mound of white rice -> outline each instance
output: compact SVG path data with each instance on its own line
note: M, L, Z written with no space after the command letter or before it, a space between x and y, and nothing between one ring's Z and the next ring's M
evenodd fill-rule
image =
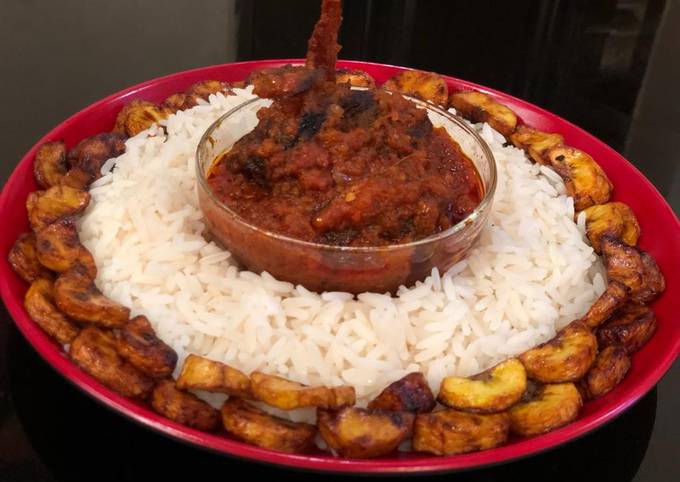
M194 154L201 135L218 116L253 96L249 90L236 90L236 96L211 95L210 102L173 115L164 123L127 140L125 154L107 163L104 176L92 186L92 202L80 224L81 240L93 254L99 269L97 283L106 295L150 319L159 336L178 352L181 362L189 352L223 361L247 373L258 370L310 384L351 384L356 388L359 403L365 403L391 382L412 371L423 371L436 394L441 379L448 375L471 375L552 337L557 329L583 314L604 288L603 267L583 236L583 219L575 225L572 199L566 196L562 180L554 173L531 163L519 149L503 146L505 139L487 125L476 126L494 153L498 167L498 185L489 224L471 255L446 273L437 272L410 288L401 287L397 297L367 292L355 298L345 293L313 293L267 275L238 270L227 252L202 237L205 226L197 203ZM304 411L292 418L306 418Z

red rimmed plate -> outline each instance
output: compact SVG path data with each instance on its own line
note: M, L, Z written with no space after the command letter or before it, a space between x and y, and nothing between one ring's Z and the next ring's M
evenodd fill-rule
M441 457L412 454L398 454L388 458L369 460L345 460L326 455L293 455L261 449L222 436L200 432L172 422L156 414L145 405L120 396L106 388L72 364L62 350L28 316L21 303L27 287L13 272L6 261L6 254L19 234L28 230L25 203L28 193L37 189L33 176L32 161L37 147L47 141L64 140L69 147L86 137L111 129L116 115L123 105L137 97L158 102L200 80L217 79L230 81L243 80L253 69L301 62L295 59L236 63L202 68L175 74L146 82L112 95L78 112L51 131L32 148L21 161L5 186L0 197L0 216L3 228L0 234L0 291L7 308L20 330L37 351L61 374L84 391L107 406L145 425L186 442L217 451L258 461L306 469L361 473L419 473L472 468L506 461L540 452L583 435L617 416L654 386L680 353L680 324L675 319L680 309L680 300L676 292L680 284L680 271L675 260L680 250L680 222L663 198L643 175L614 150L574 125L533 105L505 94L455 78L446 78L451 89L473 88L488 93L514 110L526 124L539 129L561 133L568 144L588 152L604 169L615 186L614 199L627 203L637 215L643 232L639 245L655 257L668 282L666 292L654 305L658 320L658 332L643 349L634 355L632 368L623 383L605 397L586 404L579 419L563 428L535 438L511 440L507 445L496 449L464 455ZM406 68L371 63L342 61L338 66L365 70L380 83Z

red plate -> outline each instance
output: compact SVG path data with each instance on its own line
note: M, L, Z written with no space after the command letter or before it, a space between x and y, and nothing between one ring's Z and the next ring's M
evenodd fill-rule
M3 229L0 235L0 289L3 299L17 326L42 357L74 384L107 406L149 427L187 442L228 454L264 462L308 469L361 473L392 473L441 471L476 467L534 454L583 435L619 415L654 386L680 353L680 324L676 320L680 307L680 297L676 291L680 285L680 273L676 261L680 248L680 222L663 198L642 174L614 150L574 125L529 103L496 91L454 78L447 78L450 89L474 88L490 94L515 111L526 124L539 129L561 133L568 144L588 152L604 169L615 186L615 199L627 203L637 215L643 232L639 245L656 259L666 277L667 291L654 305L658 320L658 331L649 343L633 357L632 369L621 385L602 399L586 404L578 420L559 430L531 439L517 439L500 448L465 455L441 457L401 453L392 457L372 460L345 460L326 455L291 455L258 448L218 435L203 433L172 422L154 413L144 405L113 393L73 365L58 346L29 318L21 303L27 286L13 273L6 260L6 254L19 234L28 230L25 202L28 193L37 189L32 170L32 161L38 146L47 141L64 140L69 148L86 137L111 129L116 113L132 99L140 98L158 102L200 80L213 79L232 81L243 80L255 68L281 65L299 60L276 60L237 63L202 68L175 74L143 83L110 96L80 111L55 128L36 144L21 161L3 189L0 199L0 217ZM380 83L406 68L386 65L344 61L338 66L365 70Z

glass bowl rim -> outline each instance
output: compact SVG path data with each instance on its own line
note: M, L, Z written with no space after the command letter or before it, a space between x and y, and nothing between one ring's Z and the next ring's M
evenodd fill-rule
M489 165L490 183L486 186L483 198L471 213L454 225L447 229L424 238L406 243L377 246L341 246L302 240L268 230L249 222L216 197L207 182L205 170L200 155L201 149L206 143L215 141L211 136L226 119L252 104L256 102L270 100L265 98L255 97L232 108L222 115L210 125L201 137L195 152L197 180L200 186L220 209L224 210L237 222L250 230L255 231L275 240L315 249L352 253L380 253L418 247L424 245L444 239L463 230L474 222L486 209L492 203L497 183L497 167L495 158L489 146L474 129L467 124L465 120L438 106L431 102L422 100L408 95L400 94L407 99L422 107L435 112L454 124L470 135L481 149L485 159ZM395 92L384 89L391 93Z

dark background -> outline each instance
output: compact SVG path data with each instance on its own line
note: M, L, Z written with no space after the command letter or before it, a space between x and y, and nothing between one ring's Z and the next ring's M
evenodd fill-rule
M535 103L566 118L604 140L634 163L657 187L677 212L680 208L680 160L677 152L680 141L680 66L680 0L467 0L345 0L345 19L341 36L341 58L389 63L437 71L497 88ZM135 83L184 69L239 60L304 56L307 37L318 15L318 0L162 0L0 0L0 172L3 183L25 151L52 127L95 100ZM0 481L154 480L169 477L196 480L206 477L229 477L244 469L257 478L307 477L232 460L188 447L141 428L91 401L54 373L21 338L4 309L0 313ZM577 480L587 478L618 481L669 481L680 473L680 436L677 431L680 405L679 365L677 361L658 386L619 419L594 433L549 453L491 469L445 477L456 480Z

